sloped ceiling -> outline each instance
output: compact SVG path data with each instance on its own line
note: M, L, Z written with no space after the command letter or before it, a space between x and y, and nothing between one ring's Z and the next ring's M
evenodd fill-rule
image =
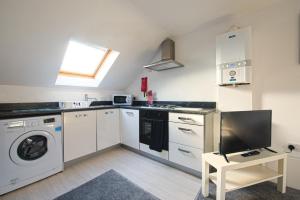
M104 47L108 47L120 52L119 57L99 87L107 89L121 89L126 88L131 81L141 72L142 66L150 60L162 39L166 38L166 33L151 22L142 17L139 11L134 7L130 1L124 0L50 0L43 1L39 0L28 0L24 1L16 0L0 0L0 84L15 85L44 86L54 86L57 75L69 40L74 39L82 42L93 43Z
M150 0L132 0L137 7L148 17L153 20L170 35L175 37L186 34L193 31L202 25L227 16L255 11L271 5L278 2L285 1L283 0Z
M24 1L18 0L0 0L0 84L13 85L44 86L54 86L57 75L69 40L74 39L81 42L92 43L105 47L111 48L122 53L98 88L120 90L124 89L141 73L143 65L148 64L153 57L161 41L168 36L176 36L190 32L202 24L224 16L263 7L280 0L176 0L66 0L28 0Z

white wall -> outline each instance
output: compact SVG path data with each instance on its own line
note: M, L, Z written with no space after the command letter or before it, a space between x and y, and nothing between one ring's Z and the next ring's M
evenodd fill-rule
M254 109L273 109L272 144L275 148L286 150L286 147L289 142L300 144L299 123L299 118L298 114L300 110L299 104L300 100L300 81L299 48L299 21L300 1L295 0L291 0L287 3L283 3L279 5L252 15L245 16L241 21L238 15L234 21L239 22L242 26L250 25L253 27L254 57L253 56L254 70L254 77L252 87L247 94L252 96L251 102L245 104L251 104ZM298 172L300 165L300 153L295 152L289 156L288 173L288 184L296 188L300 189L300 175ZM224 104L230 105L230 101ZM218 102L222 102L221 98Z
M258 19L255 28L254 36L256 39L255 46L255 70L253 96L253 104L254 108L273 109L273 121L272 144L277 147L285 147L290 142L300 144L299 114L300 110L299 104L300 100L300 76L299 53L299 22L300 1L293 0L288 4L282 4L264 12L258 13L254 19ZM289 170L288 175L288 181L289 185L296 187L300 190L300 175L298 171L300 166L300 153L295 153L290 156L288 166Z
M16 86L0 85L0 103L5 103L28 102L41 102L64 101L84 101L84 95L87 94L92 98L96 98L99 100L111 100L111 94L115 93L119 93L119 91L113 91L86 89L67 88L61 87L36 87L20 86Z
M156 100L174 100L205 101L216 101L216 88L215 81L216 83L215 70L215 53L214 45L215 37L207 37L206 33L196 32L196 33L189 34L179 38L175 39L176 53L176 60L184 64L184 68L180 68L158 72L145 70L143 72L130 86L127 91L135 95L140 100L144 99L143 95L140 91L140 78L144 76L148 76L149 88L152 89L156 94Z
M275 148L285 148L289 142L300 144L299 121L300 105L300 76L299 53L299 21L300 1L296 0L289 0L284 2L254 13L250 13L239 16L231 16L223 20L208 24L189 34L175 39L177 60L185 64L185 68L166 71L164 72L151 72L144 71L133 83L128 89L128 91L138 96L139 99L143 99L142 95L139 91L140 77L145 76L149 76L150 88L156 92L158 100L176 100L217 101L218 108L222 110L273 109L272 143ZM253 32L253 64L254 68L253 79L253 83L249 86L241 86L237 88L229 87L217 87L215 81L215 39L216 35L226 32L230 26L235 24L243 27L248 26L252 26ZM288 174L288 185L300 189L300 175L298 171L300 164L300 153L294 153L289 155Z

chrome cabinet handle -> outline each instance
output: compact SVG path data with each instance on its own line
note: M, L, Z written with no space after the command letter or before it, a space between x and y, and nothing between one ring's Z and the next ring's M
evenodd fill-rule
M105 112L105 114L109 114L109 112Z
M180 151L186 153L192 153L190 151L179 148L177 149Z
M178 127L178 131L179 130L183 132L193 132L193 130L191 129L184 128Z
M132 112L127 112L129 111L125 112L129 115L133 116L135 114Z
M194 123L195 120L191 118L182 117L178 117L179 120L186 121L193 121Z
M84 117L88 117L88 115L86 114L76 114L75 117L77 118Z

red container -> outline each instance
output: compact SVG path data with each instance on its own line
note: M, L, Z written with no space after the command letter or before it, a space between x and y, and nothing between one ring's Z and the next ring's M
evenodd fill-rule
M152 90L149 90L147 93L147 105L153 105L153 94Z
M141 92L145 93L144 94L144 97L146 92L147 92L148 88L148 78L146 77L142 77L141 80Z

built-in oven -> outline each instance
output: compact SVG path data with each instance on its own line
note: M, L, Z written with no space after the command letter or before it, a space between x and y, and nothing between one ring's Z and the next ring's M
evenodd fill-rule
M168 129L168 111L148 110L144 109L146 110L140 110L140 135L139 139L141 144L148 145L150 149L158 152L162 152L163 150L168 151L168 142L169 138Z

